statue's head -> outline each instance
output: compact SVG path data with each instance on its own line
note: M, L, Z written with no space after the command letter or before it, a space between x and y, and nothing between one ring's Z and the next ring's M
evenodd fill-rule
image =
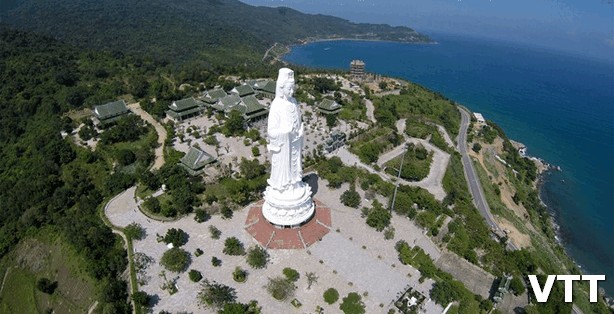
M280 97L286 99L288 99L292 97L294 93L295 82L294 77L294 73L292 69L286 68L280 68L279 71L278 78L276 84L276 97Z

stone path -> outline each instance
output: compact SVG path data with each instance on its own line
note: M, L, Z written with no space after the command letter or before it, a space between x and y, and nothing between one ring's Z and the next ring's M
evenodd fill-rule
M152 169L160 169L164 164L164 153L163 155L164 146L167 136L166 129L147 112L141 108L139 103L134 103L127 106L132 110L132 112L140 116L144 120L150 124L154 127L158 135L158 140L157 138L158 146L155 150L155 161Z
M371 100L367 99L365 99L365 103L367 111L366 112L368 118L371 122L375 123L377 122L374 116L374 106Z

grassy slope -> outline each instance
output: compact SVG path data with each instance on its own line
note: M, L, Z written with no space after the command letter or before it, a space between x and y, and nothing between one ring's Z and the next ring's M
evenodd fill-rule
M54 309L56 313L85 312L94 302L96 295L93 280L86 275L82 268L82 262L76 252L72 249L50 229L46 229L33 236L23 240L18 247L5 256L0 262L0 267L2 275L9 271L0 299L0 313L33 313L42 312L49 308ZM58 286L53 295L46 295L36 289L36 281L43 277L48 278L53 281L58 281Z

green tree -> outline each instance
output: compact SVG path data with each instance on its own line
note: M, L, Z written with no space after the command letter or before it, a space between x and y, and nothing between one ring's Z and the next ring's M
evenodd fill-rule
M389 210L385 209L378 203L374 203L374 205L367 215L366 224L374 228L378 231L384 230L390 223L392 216Z
M236 292L234 288L215 282L217 281L210 282L205 279L202 284L202 288L198 295L198 300L201 305L212 308L218 309L222 308L226 304L234 302L236 299Z
M522 280L519 276L514 276L511 281L510 284L510 290L517 296L523 294L526 290L526 288Z
M150 196L145 199L143 203L143 207L148 211L152 213L160 213L161 211L161 205L158 199L155 197Z
M247 257L247 262L250 267L257 269L261 269L266 267L268 263L269 259L269 255L267 251L263 248L257 245L252 247L248 250Z
M274 278L270 278L266 286L267 291L276 299L282 301L287 299L293 296L296 286L290 281L283 277L276 277Z
M194 269L191 269L189 272L189 279L194 282L196 282L200 281L203 277L201 273L201 272L198 271Z
M336 303L339 298L339 294L337 290L333 288L329 288L324 292L323 296L326 303L331 304Z
M355 292L351 292L347 296L343 298L339 308L343 311L344 314L365 314L365 306L361 299L361 296Z
M179 273L185 270L189 265L191 261L190 257L190 253L178 247L173 248L168 250L163 254L161 259L160 264L170 271Z
M343 193L340 197L340 201L345 205L351 207L356 208L360 205L361 199L361 198L358 192L352 187L351 188Z
M472 149L475 153L479 153L482 147L481 144L476 142L475 144L474 142Z
M243 244L240 240L235 237L228 237L230 238L226 238L224 245L223 253L232 256L245 255L245 250Z
M241 283L246 281L247 277L247 271L238 266L237 265L235 269L233 272L233 278L236 282L240 282Z
M37 280L36 285L37 289L42 292L50 295L54 293L58 285L58 281L53 281L53 282L47 278L41 278Z
M219 239L221 235L221 231L216 227L212 225L210 225L209 228L210 235L212 239Z
M145 233L145 231L141 225L137 223L133 222L124 228L124 233L128 239L135 240L140 240L144 237Z
M300 277L300 276L299 272L292 268L288 267L287 267L283 269L283 273L289 281L294 282L296 282Z
M146 292L142 291L138 291L133 294L132 293L132 298L135 303L140 305L143 306L149 306L150 301L150 297Z
M244 134L244 119L241 113L236 110L232 110L224 124L223 133L227 136L236 136Z
M182 246L187 243L189 235L181 229L174 228L170 228L172 229L169 229L164 237L164 242L168 244L172 243L174 247L178 247Z

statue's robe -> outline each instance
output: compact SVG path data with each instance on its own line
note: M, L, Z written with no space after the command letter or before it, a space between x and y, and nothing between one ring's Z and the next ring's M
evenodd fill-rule
M294 99L287 100L277 96L271 104L268 120L268 137L269 143L266 148L272 153L271 160L271 175L267 183L272 187L280 191L294 185L302 180L302 158L303 132L299 108Z

